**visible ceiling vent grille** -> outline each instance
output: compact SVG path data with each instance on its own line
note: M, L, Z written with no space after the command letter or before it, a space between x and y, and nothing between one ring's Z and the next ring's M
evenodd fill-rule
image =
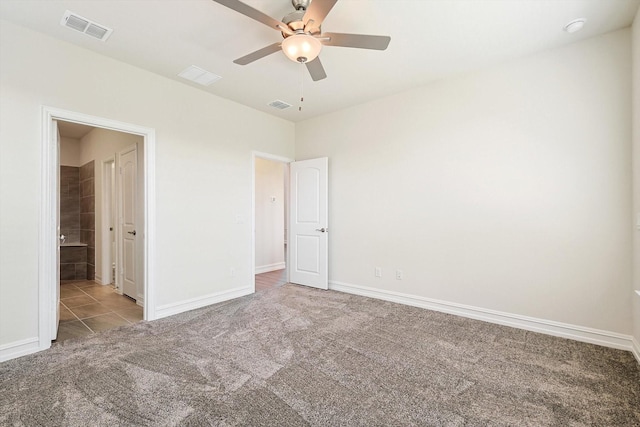
M222 77L205 70L196 66L192 65L181 72L178 76L194 82L204 86L208 86L222 78Z
M292 106L292 105L280 100L275 100L269 103L268 104L268 105L277 109L283 110Z
M61 25L83 33L105 42L111 34L113 30L91 21L72 12L67 10L63 16L61 21Z

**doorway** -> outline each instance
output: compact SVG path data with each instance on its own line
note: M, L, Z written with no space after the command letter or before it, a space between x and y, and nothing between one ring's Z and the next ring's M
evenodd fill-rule
M58 181L60 177L60 139L58 135L58 121L83 126L103 132L118 132L139 138L142 148L140 158L142 173L137 192L140 200L139 257L135 262L139 267L137 275L145 302L142 317L148 320L155 319L155 309L153 302L152 270L154 231L154 170L155 138L154 130L115 121L47 107L43 107L43 143L42 184L41 238L39 264L40 275L39 288L40 303L39 344L40 349L48 348L56 335L60 313L58 312L60 293L58 274L58 260L60 244L58 226L61 217L57 209L60 198L58 191ZM92 278L97 282L90 286L73 285L74 289L66 292L77 292L79 297L92 297L89 288L99 289L113 280L112 274L105 274L106 270L112 271L110 267L98 268L97 264L103 261L101 253L104 246L101 242L101 227L93 225L93 241L85 244L93 243L94 262L91 267L87 264L87 272L92 271L95 276L88 274L84 284L89 285ZM101 216L104 199L101 195L94 199L94 203L87 201L86 206L94 205L94 212L86 212L81 227L89 228L93 218ZM101 179L110 174L102 169L104 159L109 164L107 156L94 159L94 166L86 169L97 169L93 179ZM93 186L95 192L102 190L102 185ZM111 170L111 178L115 169L115 164ZM87 183L87 192L92 184ZM114 291L114 296L121 297ZM85 233L86 237L91 233Z
M288 281L287 261L288 257L287 247L288 243L288 174L290 159L263 153L254 152L252 160L253 172L253 244L254 292L258 292L275 287L280 286Z

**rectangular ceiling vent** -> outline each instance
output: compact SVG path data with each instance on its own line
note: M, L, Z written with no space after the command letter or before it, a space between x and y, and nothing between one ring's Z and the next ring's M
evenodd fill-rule
M76 14L67 10L64 15L60 23L63 26L83 33L87 35L102 41L106 41L113 31L113 30Z
M196 66L192 65L181 72L178 76L204 86L208 86L222 78L222 77L205 70Z
M292 105L280 100L275 100L267 104L270 106L277 109L283 110L292 106Z

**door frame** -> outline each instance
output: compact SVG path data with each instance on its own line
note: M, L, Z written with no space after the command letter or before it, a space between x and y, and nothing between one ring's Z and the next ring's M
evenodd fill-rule
M256 158L264 159L286 164L288 166L294 159L282 156L256 151L252 151L251 160L251 212L252 216L251 221L252 227L252 231L251 235L252 241L251 249L252 293L255 293L255 267L256 255L255 251L256 237L256 205L255 201L256 193L256 175L255 171L256 163ZM289 281L289 250L287 250L285 261L286 265L286 280ZM286 241L289 241L289 228L287 225L287 230ZM287 208L290 212L290 204L287 200Z
M58 238L56 228L58 213L56 208L59 197L56 181L59 171L59 164L56 154L59 145L52 142L53 120L72 122L142 136L144 140L144 193L141 205L145 219L143 232L144 242L144 261L142 266L145 296L144 320L156 320L155 293L155 244L156 240L155 227L155 149L156 143L155 129L42 105L41 110L41 128L42 132L41 159L41 188L40 197L38 279L39 313L38 331L39 351L51 347L51 334L52 322L55 322L55 308L52 302L57 285L56 280L56 242Z
M102 215L103 221L101 233L102 235L102 271L101 278L102 284L106 284L113 283L118 293L118 283L117 275L112 275L112 267L115 261L117 270L117 253L112 260L111 251L111 232L116 233L116 224L106 224L103 218L110 218L110 222L114 221L114 213L116 201L114 195L115 191L115 167L116 163L115 156L112 156L102 161ZM110 226L114 229L109 231Z

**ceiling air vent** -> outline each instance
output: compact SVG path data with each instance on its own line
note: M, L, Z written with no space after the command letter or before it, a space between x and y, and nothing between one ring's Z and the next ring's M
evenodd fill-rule
M280 100L275 100L267 104L270 106L277 109L283 110L292 106L292 105Z
M181 72L177 75L183 78L194 82L204 86L208 86L222 78L222 77L205 70L196 66L192 65Z
M63 16L61 21L61 25L83 33L99 40L106 41L111 34L113 30L104 26L87 19L67 10Z

